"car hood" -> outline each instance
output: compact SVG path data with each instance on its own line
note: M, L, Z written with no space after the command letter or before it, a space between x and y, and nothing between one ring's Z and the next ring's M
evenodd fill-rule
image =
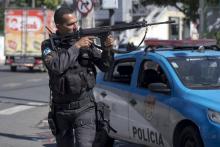
M202 105L206 107L220 112L220 90L191 90L187 92L187 99L191 100L189 101L194 101L194 102Z

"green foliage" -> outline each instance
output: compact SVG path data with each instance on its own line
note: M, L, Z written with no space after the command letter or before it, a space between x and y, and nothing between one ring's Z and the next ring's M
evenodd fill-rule
M42 4L46 6L47 8L52 9L56 9L56 8L59 4L60 6L61 0L43 0L43 4L42 2ZM42 1L42 0L36 0L38 1Z
M215 31L214 37L215 35L215 39L217 40L217 45L220 46L220 31L216 32Z
M3 34L4 26L4 10L2 9L0 9L0 35Z
M56 7L60 5L62 0L35 0L35 7L38 8L45 6L50 9L56 9ZM15 1L10 3L9 7L22 8L31 8L32 6L32 0L17 0Z
M208 5L211 6L215 6L220 4L220 1L218 0L207 0Z

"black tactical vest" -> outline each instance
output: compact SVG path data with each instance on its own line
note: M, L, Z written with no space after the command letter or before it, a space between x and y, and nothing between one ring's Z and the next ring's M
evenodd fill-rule
M73 62L70 66L63 74L59 75L53 73L49 71L48 71L50 79L49 82L50 89L52 90L53 97L55 101L64 102L62 103L78 100L80 100L82 95L87 92L91 90L95 85L96 77L96 71L95 66L92 62L92 58L91 54L88 50L84 49L80 49L79 55L76 62ZM63 49L71 47L67 44L64 44L66 45L61 44L62 48L60 47L62 49ZM59 49L59 45L58 48Z

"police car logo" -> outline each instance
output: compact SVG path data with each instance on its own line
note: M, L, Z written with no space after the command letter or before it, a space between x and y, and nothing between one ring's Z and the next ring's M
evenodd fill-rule
M52 50L50 48L46 48L43 52L43 56L44 54L45 56L49 54Z

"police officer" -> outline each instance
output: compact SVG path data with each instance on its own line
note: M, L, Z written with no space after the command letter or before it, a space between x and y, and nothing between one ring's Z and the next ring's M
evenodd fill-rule
M48 70L49 78L49 84L52 94L52 107L53 117L56 127L56 133L53 134L56 136L57 147L74 147L74 141L76 146L77 147L91 147L95 137L96 130L94 100L93 91L92 91L95 84L96 72L95 64L102 72L107 71L113 59L113 55L111 52L114 40L110 34L106 39L103 40L105 48L101 51L90 47L94 41L92 36L85 37L75 40L62 41L58 39L54 41L49 39L42 42L42 56L44 63ZM61 7L55 11L54 19L57 29L56 35L60 37L68 33L72 33L78 29L77 21L78 21L72 10L65 7Z

